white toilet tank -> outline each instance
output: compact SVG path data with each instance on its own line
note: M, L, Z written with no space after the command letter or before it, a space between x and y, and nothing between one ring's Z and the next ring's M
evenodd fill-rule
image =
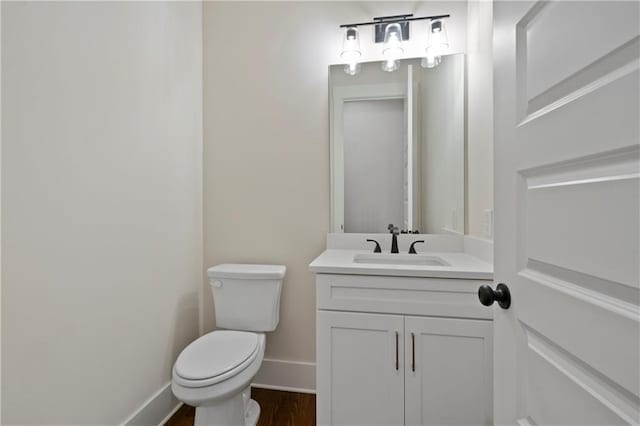
M208 269L209 281L212 287L215 309L216 327L228 329L258 332L274 331L279 321L280 295L286 267L281 265L225 264L221 264Z

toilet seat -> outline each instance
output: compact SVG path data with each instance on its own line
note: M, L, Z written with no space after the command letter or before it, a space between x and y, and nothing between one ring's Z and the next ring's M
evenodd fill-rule
M260 341L256 333L226 330L220 330L203 335L185 348L179 356L174 366L174 381L183 386L191 388L206 387L228 379L240 373L253 363L259 353Z

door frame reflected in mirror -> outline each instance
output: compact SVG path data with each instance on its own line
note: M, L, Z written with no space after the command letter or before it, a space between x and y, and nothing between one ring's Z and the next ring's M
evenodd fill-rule
M407 107L406 87L400 83L383 83L383 84L337 87L332 90L330 114L330 130L331 136L330 140L331 190L331 226L332 232L344 233L345 205L344 199L345 193L344 150L344 104L348 102L403 99L405 104L405 116Z

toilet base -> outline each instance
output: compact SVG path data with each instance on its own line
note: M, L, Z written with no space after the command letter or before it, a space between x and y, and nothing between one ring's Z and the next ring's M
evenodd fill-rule
M250 399L247 405L245 413L245 426L255 426L259 418L260 412L260 407L258 403L254 400Z
M230 398L222 400L210 405L203 405L196 407L194 426L256 426L261 411L258 403L254 400L250 398L250 387L247 387L244 391Z

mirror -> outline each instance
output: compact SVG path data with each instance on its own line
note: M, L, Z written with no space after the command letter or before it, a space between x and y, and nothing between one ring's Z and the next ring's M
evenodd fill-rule
M401 229L433 234L452 233L464 233L465 212L464 87L464 54L443 56L441 64L433 68L422 68L420 58L402 60L399 69L393 72L382 71L380 62L363 63L359 74L351 76L343 72L344 65L329 66L331 156L331 220L333 232L360 233L374 233L387 232L387 226L392 223Z

